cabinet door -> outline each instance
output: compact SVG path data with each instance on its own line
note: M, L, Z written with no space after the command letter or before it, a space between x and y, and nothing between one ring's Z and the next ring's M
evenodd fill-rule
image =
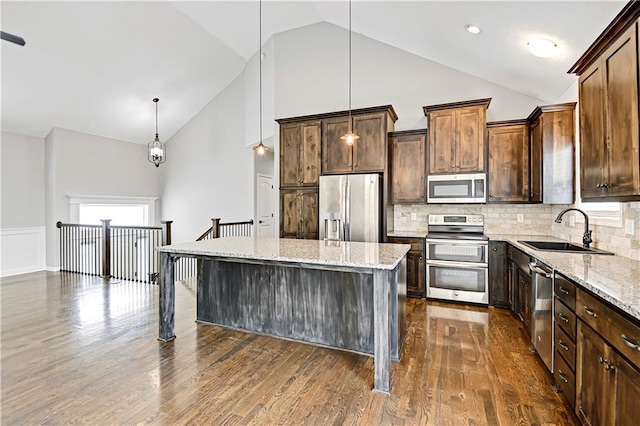
M596 332L583 322L579 321L577 339L576 388L577 392L576 407L576 413L583 423L594 425L602 425L613 424L613 416L608 415L608 400L613 397L611 393L610 381L611 369L605 369L605 362L611 363L609 347Z
M542 180L543 160L542 156L543 142L543 134L542 130L541 119L537 119L530 127L530 163L531 167L530 174L530 202L542 202ZM489 150L491 156L491 144Z
M616 375L614 397L614 412L615 418L613 423L618 426L634 426L638 424L639 420L639 410L638 405L640 401L640 371L635 368L619 355L616 353L614 357L616 369Z
M301 177L301 184L305 185L318 185L321 165L321 120L301 124L301 140L299 156L301 160L301 169L300 173Z
M368 114L353 117L353 126L354 132L360 137L355 142L353 146L353 172L375 172L384 170L386 161L386 114Z
M514 202L528 201L529 195L529 184L528 129L526 124L514 125L492 127L488 129L489 147L489 201Z
M456 130L456 110L444 110L430 113L429 116L429 174L455 173L455 152Z
M306 239L319 239L319 205L318 201L319 197L319 191L316 189L306 189L300 191L299 203L300 213L299 211L300 223L298 237Z
M413 295L420 297L424 296L424 286L425 264L423 259L423 255L421 252L412 250L407 253L407 292Z
M488 264L489 282L489 306L509 307L509 298L507 280L507 263L506 256L507 248L505 242L489 241L489 260Z
M606 181L607 187L606 192L608 196L623 196L640 194L640 171L638 105L638 52L636 34L636 25L632 25L603 55L603 66L606 71L605 89L606 97L607 127L608 177Z
M349 131L349 117L339 117L325 120L323 124L322 140L323 140L322 150L323 166L323 173L336 174L345 173L349 173L353 170L352 146L347 145L345 141L340 138Z
M600 188L604 181L605 145L604 74L601 61L597 61L582 74L579 79L580 148L581 160L581 190L582 198L600 197L604 195L603 189Z
M426 141L425 134L416 134L412 135L394 136L391 141L391 159L392 204L405 204L424 203L426 200Z
M469 107L467 108L462 108L458 111L456 135L456 172L468 173L481 172L485 172L485 147L486 149L485 139L486 111L484 107Z
M300 218L299 214L300 210L298 202L299 195L299 191L294 189L280 190L280 237L285 238L297 238L299 226Z
M282 187L293 186L297 186L301 184L300 165L300 136L301 138L300 126L297 122L292 124L285 124L281 126L280 131L280 183Z

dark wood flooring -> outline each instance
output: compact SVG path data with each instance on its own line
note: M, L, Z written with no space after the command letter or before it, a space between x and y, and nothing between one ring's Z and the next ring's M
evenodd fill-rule
M321 424L543 425L577 425L576 418L552 389L551 377L528 348L527 336L518 320L507 310L466 306L409 299L408 334L401 361L392 365L392 396L372 393L373 361L370 357L195 323L195 283L185 282L177 284L176 341L163 344L156 340L158 329L158 287L125 281L104 283L101 279L72 274L43 272L1 279L1 421L3 425L59 424L88 424L95 425L132 424L260 424Z

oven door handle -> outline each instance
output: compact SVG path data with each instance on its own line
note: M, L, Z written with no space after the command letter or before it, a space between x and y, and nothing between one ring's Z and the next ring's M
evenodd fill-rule
M454 240L450 239L432 239L426 238L426 243L444 244L453 245L475 245L484 247L488 247L488 242L480 240L466 240L458 239Z
M444 266L461 268L472 269L487 269L489 264L485 263L464 262L450 261L445 261L431 260L427 259L426 264L428 266Z

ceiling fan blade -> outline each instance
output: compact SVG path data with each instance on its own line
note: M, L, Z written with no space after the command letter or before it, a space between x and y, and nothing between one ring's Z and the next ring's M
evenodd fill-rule
M25 41L22 37L11 34L6 32L0 31L0 38L7 41L23 46L27 43Z

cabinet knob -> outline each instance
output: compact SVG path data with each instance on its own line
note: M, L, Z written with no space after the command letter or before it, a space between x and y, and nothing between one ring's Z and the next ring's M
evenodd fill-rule
M602 184L601 183L597 183L596 188L598 188L598 189L602 187Z
M492 198L495 196L493 194L489 194L489 197Z

